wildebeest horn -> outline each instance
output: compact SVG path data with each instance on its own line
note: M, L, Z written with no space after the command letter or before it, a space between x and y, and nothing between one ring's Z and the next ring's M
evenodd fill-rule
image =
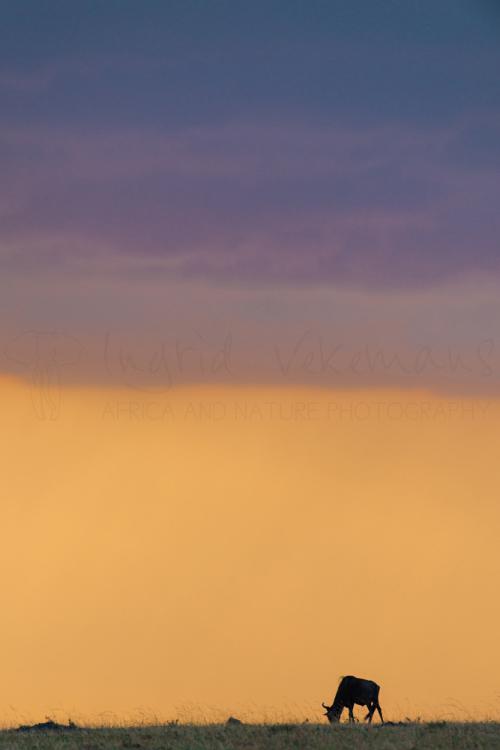
M323 703L322 702L322 707L326 709L327 711L329 708L329 707Z

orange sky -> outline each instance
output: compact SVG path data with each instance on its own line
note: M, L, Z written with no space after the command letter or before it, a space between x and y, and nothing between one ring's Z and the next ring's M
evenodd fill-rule
M333 697L339 674L353 673L377 680L382 685L381 702L387 717L480 713L497 716L500 694L499 603L497 594L500 473L497 452L500 411L499 401L439 398L425 392L324 390L309 388L179 388L153 394L129 390L63 389L54 420L34 408L38 394L20 381L4 379L0 387L3 509L0 563L3 571L1 719L9 723L45 715L121 719L140 716L212 718L228 710L252 719L292 716L321 719L320 703Z

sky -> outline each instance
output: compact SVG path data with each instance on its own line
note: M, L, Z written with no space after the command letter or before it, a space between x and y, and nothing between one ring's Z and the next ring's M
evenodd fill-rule
M333 693L340 673L361 673L382 683L390 715L442 715L454 709L498 714L498 610L491 596L500 562L491 533L498 521L494 447L500 419L500 144L500 11L493 0L203 2L0 0L0 393L8 491L4 508L10 543L1 551L10 576L8 618L2 623L7 663L0 722L71 711L77 716L222 716L227 708L255 718L291 714L318 720L317 707Z

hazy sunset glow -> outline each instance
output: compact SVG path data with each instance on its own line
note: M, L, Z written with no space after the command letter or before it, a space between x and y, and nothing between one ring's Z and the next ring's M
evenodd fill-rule
M3 639L5 643L3 700L24 715L59 708L94 717L104 710L131 717L143 709L148 715L173 716L181 707L189 716L215 715L226 707L259 716L267 710L281 715L314 716L313 709L346 670L375 672L385 686L384 704L390 713L450 713L460 704L485 713L494 711L498 604L493 585L499 570L496 537L499 519L495 437L500 425L499 402L440 398L425 392L191 387L153 396L115 389L65 389L59 419L45 422L32 415L27 387L8 380L2 388L5 505L2 567L10 573L4 592Z

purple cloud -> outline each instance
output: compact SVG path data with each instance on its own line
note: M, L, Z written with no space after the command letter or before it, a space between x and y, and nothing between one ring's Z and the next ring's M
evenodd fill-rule
M480 141L470 144L471 123L458 123L448 128L419 130L401 126L384 126L353 130L276 122L247 125L235 122L218 127L194 128L174 133L127 131L79 133L73 131L3 130L0 134L0 147L4 166L0 188L0 261L5 269L28 272L46 267L80 268L106 269L114 258L127 260L123 273L181 278L205 278L237 283L258 282L320 282L387 287L430 284L469 272L499 272L498 240L500 225L495 199L500 187L500 175L485 163ZM465 142L482 153L478 164L457 157L458 144ZM492 128L493 122L477 121L474 128Z

